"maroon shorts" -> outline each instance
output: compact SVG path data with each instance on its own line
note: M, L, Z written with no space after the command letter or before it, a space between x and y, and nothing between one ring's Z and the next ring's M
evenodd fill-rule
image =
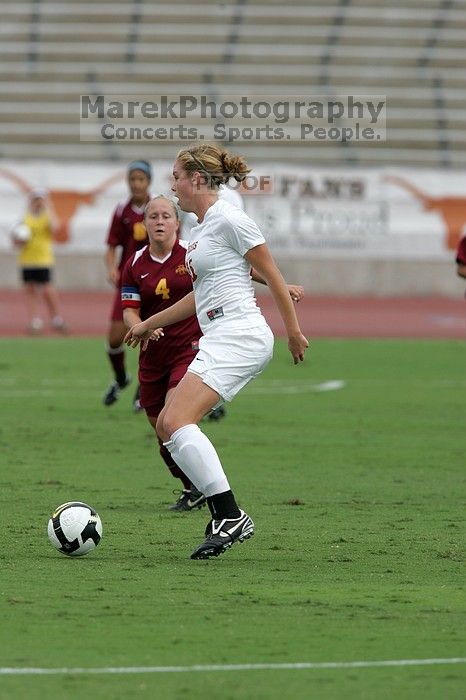
M154 418L158 416L164 406L166 397L168 390L176 387L186 373L188 367L196 353L194 351L191 358L184 358L177 364L170 368L165 375L154 381L141 381L141 377L139 377L140 383L140 402L147 415Z
M111 314L111 321L119 321L123 322L123 310L121 300L121 289L118 287L115 293Z

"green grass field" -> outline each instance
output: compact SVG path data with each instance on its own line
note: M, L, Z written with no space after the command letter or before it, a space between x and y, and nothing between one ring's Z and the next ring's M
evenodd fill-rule
M224 700L343 699L451 700L465 697L465 663L404 666L346 667L338 663L465 657L464 513L465 415L464 343L452 341L315 340L304 365L293 367L283 344L278 343L274 360L265 373L233 401L223 422L202 425L217 447L239 501L256 521L256 537L212 561L190 561L189 552L202 540L207 510L182 515L166 511L177 485L160 460L145 416L131 413L132 393L125 392L111 410L101 406L101 396L109 378L102 340L70 339L0 340L1 469L0 626L0 699L10 700L62 698L131 699L220 698ZM66 558L51 547L46 536L47 519L56 506L67 500L86 500L100 512L104 526L104 538L96 551L81 559ZM57 668L158 667L150 673L63 673L55 675L9 675L4 668ZM178 667L267 663L272 668L236 670L160 671L160 667ZM298 662L337 663L334 668L273 668ZM342 389L319 391L319 384L342 379ZM131 364L135 370L136 351L131 352Z

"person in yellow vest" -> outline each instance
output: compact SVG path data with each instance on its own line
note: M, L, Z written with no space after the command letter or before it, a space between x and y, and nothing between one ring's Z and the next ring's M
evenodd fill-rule
M27 332L31 334L38 334L44 329L44 322L39 313L39 301L41 296L46 305L50 320L52 329L61 333L66 333L68 329L60 313L57 293L52 281L54 264L53 241L58 222L55 217L47 202L48 194L46 189L34 189L30 194L27 211L21 223L12 230L12 241L18 249L18 263L26 294L28 318Z

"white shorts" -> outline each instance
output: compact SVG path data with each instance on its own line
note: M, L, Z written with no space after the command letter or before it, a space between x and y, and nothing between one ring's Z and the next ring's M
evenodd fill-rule
M224 401L231 401L234 397L247 383L253 379L267 366L273 355L274 338L271 330L266 324L259 327L220 334L216 331L200 338L199 345L199 351L187 370L201 377L204 383L218 393Z

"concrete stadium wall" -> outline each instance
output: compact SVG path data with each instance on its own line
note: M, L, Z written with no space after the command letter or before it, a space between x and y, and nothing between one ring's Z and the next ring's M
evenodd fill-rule
M387 259L382 260L366 259L341 260L335 259L321 259L299 260L282 256L276 259L284 276L288 281L302 284L308 294L316 295L355 296L438 296L458 298L464 294L465 282L457 276L453 255L450 262L446 261L419 260L415 261ZM66 253L58 250L56 254L56 272L55 279L58 287L62 289L85 290L91 289L102 290L110 288L107 282L103 258L103 254L74 252ZM0 254L0 288L20 288L20 284L15 253L7 251Z
M415 168L333 168L264 165L256 168L251 176L259 183L266 177L272 188L260 187L242 192L245 209L262 231L286 278L290 281L303 284L308 294L343 296L436 296L458 298L463 297L464 283L455 274L455 251L461 236L466 234L466 198L464 194L465 171L443 171ZM122 164L96 163L71 163L66 165L45 161L27 163L1 161L0 166L0 287L19 287L15 255L9 238L12 227L23 218L26 202L25 191L34 186L46 184L57 216L66 227L69 237L63 245L56 244L58 287L65 289L108 289L103 261L110 218L118 202L126 201L128 196L125 170ZM159 162L154 170L153 192L168 192L172 163Z

